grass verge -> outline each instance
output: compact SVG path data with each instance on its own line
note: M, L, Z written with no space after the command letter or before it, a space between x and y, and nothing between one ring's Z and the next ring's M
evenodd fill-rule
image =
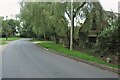
M6 38L0 38L0 41L11 41L20 39L20 37L11 37L6 40Z
M71 56L82 59L89 61L90 61L104 65L114 68L120 68L120 65L115 65L107 63L106 62L101 60L101 59L98 58L85 53L77 52L79 51L70 50L66 48L64 48L62 44L57 44L53 42L47 41L39 41L38 44L43 47L46 48L53 50L57 52L61 52L59 53Z
M6 42L2 41L0 41L0 45L8 44Z
M0 45L8 44L7 43L8 41L12 41L20 39L20 37L11 37L6 40L6 38L0 38Z

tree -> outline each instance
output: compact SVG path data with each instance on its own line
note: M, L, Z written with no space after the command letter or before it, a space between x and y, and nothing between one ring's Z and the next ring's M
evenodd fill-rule
M86 3L87 2L79 3L73 2L73 5L72 3L71 7L73 11L71 13L71 10L69 6L67 7L66 12L66 13L71 21L71 27L72 33L71 34L71 38L73 38L73 41L70 42L71 49L71 51L74 43L75 38L74 40L74 20L77 15L80 11L81 7L82 9ZM67 5L70 5L70 3L67 3Z
M19 21L12 19L8 19L10 20L3 20L2 23L2 35L5 36L6 36L6 41L8 37L11 36L15 36L15 35L17 32L16 26L17 28L19 25Z
M21 7L21 19L24 23L25 22L29 23L32 27L33 32L35 32L39 38L40 35L44 35L44 37L50 34L52 35L50 36L54 36L56 43L58 43L58 38L62 30L62 33L66 33L65 32L67 28L67 21L64 15L64 8L65 10L64 6L65 8L64 4L58 3L24 3L24 6Z
M11 29L8 24L8 20L4 20L2 23L2 35L5 35L7 41L8 36L11 34Z
M11 33L12 36L15 36L18 32L17 31L17 27L19 27L20 23L18 20L11 19L8 21L8 25L10 26L12 32Z
M119 42L118 38L119 40L118 34L119 22L118 24L119 18L120 17L117 17L115 13L108 12L110 13L107 12L108 17L106 16L106 18L108 22L108 26L105 26L99 35L98 38L97 46L99 49L100 50L105 53L109 53L110 52L115 53L112 55L117 55L117 48L119 48L119 44L118 46ZM112 15L111 17L109 16ZM113 17L114 15L114 19Z

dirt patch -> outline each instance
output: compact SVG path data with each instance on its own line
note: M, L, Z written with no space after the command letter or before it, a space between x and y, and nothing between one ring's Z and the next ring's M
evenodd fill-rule
M107 61L107 58L110 58L111 59L110 63L113 64L118 65L118 56L113 55L109 54L108 56L105 56L101 58L101 60L106 61Z
M99 53L94 53L94 49L90 49L80 48L79 46L75 46L74 49L75 50L85 54L87 54L97 57L106 62L107 62L107 58L110 58L110 62L108 63L116 65L120 64L118 62L119 58L120 57L115 55L111 53L110 53L101 57L100 58L101 54Z

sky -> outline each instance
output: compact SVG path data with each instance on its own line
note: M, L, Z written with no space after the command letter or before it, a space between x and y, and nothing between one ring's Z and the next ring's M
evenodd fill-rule
M20 1L18 0L0 0L0 16L8 16L12 17L10 16L15 15L19 13L20 11L20 7L18 2Z
M19 0L0 0L0 16L5 16L3 17L7 16L12 17L16 15L17 14L19 14L20 10ZM120 0L100 0L100 2L102 5L104 9L104 10L118 12L118 3Z

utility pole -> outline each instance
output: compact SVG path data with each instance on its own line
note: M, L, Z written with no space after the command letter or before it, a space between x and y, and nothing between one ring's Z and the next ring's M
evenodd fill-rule
M73 24L74 26L73 21L73 0L71 0L71 22L70 35L70 50L73 50Z

